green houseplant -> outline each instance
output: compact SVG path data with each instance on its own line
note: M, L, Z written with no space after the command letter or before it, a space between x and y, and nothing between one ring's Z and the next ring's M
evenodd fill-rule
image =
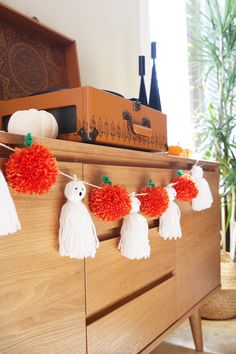
M235 220L236 214L235 200L236 190L236 72L236 0L191 0L188 4L189 15L188 19L191 61L193 79L195 75L198 107L196 110L195 119L196 149L201 152L203 157L207 159L216 159L220 166L220 191L222 203L222 242L225 249L230 252L231 262L227 253L223 253L221 259L221 275L222 289L203 306L201 313L203 317L213 319L226 319L236 316L236 265L235 261L236 239L236 224Z
M191 62L194 77L197 69L197 84L202 93L203 103L196 112L195 117L196 149L202 152L202 156L207 159L216 159L220 164L220 191L223 203L222 203L225 216L222 221L222 238L226 237L226 249L231 252L231 259L235 258L236 225L235 220L236 163L236 48L236 4L235 0L191 0L188 5L188 9L190 14L188 18Z

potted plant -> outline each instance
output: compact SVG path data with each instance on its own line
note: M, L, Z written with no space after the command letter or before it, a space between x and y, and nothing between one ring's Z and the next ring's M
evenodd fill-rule
M230 271L231 285L235 291L232 295L236 299L236 270L235 263L236 239L236 224L235 220L236 212L235 204L236 182L236 68L236 4L235 0L226 0L222 2L221 0L193 0L188 3L188 20L189 36L192 73L192 81L196 76L194 94L201 97L200 103L196 111L195 118L196 149L202 153L202 158L219 160L220 170L220 191L222 203L222 243L226 251L229 251L231 263L226 254L222 259L222 276L225 275L223 269L223 263L230 265ZM234 302L235 309L230 317L236 316L236 300ZM223 287L226 282L222 279Z

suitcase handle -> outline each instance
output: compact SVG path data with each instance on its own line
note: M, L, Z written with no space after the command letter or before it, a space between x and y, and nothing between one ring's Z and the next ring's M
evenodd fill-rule
M131 113L127 111L124 111L123 114L123 119L127 120L129 129L130 130L132 134L143 136L150 138L152 135L152 129L150 126L150 120L149 122L148 118L143 118L142 123L142 125L140 125L133 123L133 118Z

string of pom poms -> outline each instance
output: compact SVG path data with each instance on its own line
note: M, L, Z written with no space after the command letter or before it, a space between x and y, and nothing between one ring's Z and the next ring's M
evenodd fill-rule
M72 176L58 169L55 158L47 148L40 144L32 144L32 136L29 132L25 137L24 143L28 149L13 148L3 143L0 143L1 146L13 152L6 164L6 177L9 184L16 192L32 194L44 194L48 192L52 185L56 183L57 176L60 174L72 180L77 179L75 175ZM189 173L185 173L181 170L178 171L178 177L173 179L174 184L173 187L177 193L176 198L183 201L192 201L193 210L200 211L210 207L212 203L212 196L206 181L202 176L203 174L201 166L197 166L200 160L197 160ZM142 203L141 211L148 216L160 216L166 209L168 202L168 198L162 187L156 187L151 182L142 191L135 196L139 196ZM95 185L86 181L82 182L97 189L103 189L104 186ZM104 183L109 182L109 178L104 176ZM115 188L110 188L115 192ZM161 197L162 202L159 201Z
M66 173L60 170L58 170L58 172L59 174L64 176L72 180L74 180L78 178L76 177L78 176L74 175L73 176ZM0 142L0 146L1 146L9 150L10 151L15 152L18 150L16 149L11 147L5 144ZM95 188L102 189L102 187L97 185L95 185L86 181L82 180L83 183L90 186ZM148 193L136 193L135 196L145 195Z

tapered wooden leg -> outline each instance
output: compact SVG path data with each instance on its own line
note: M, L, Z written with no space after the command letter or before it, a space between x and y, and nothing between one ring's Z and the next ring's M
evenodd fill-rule
M201 319L200 315L199 310L196 310L189 318L189 320L191 328L193 338L196 350L197 351L203 351L203 343L202 332Z

